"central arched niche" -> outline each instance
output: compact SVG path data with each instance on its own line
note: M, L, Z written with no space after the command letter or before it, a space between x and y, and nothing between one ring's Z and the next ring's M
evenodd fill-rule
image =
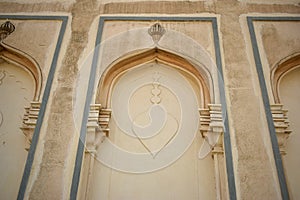
M112 115L109 125L110 131L108 137L99 145L94 163L85 155L84 169L92 169L90 180L85 189L85 199L193 199L216 199L214 167L213 158L209 155L201 161L198 157L198 152L204 140L199 131L199 108L205 108L211 101L210 80L204 69L197 68L185 59L169 52L155 48L144 52L124 57L114 63L103 73L97 89L96 104L101 104L101 108L112 108ZM118 120L125 118L120 115L126 115L127 110L133 123L124 129ZM109 147L110 142L120 148L122 153ZM157 123L164 128L151 127L151 123ZM163 119L155 120L164 114ZM128 157L128 152L135 155ZM107 161L102 155L107 154ZM163 109L155 109L162 105ZM135 130L130 133L125 133L131 130ZM180 102L183 97L184 101Z

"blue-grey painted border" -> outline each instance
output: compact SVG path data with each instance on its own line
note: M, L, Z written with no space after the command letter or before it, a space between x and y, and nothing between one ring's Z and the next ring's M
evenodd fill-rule
M260 16L252 17L248 16L247 21L251 40L253 53L255 61L256 67L257 72L260 85L263 102L267 121L271 140L272 148L278 176L281 191L282 199L285 200L289 200L289 195L285 177L284 172L282 161L280 153L274 124L270 107L270 103L268 95L267 86L266 88L265 78L262 65L258 46L253 22L256 21L300 21L300 17L266 17Z
M224 135L224 145L226 160L226 169L228 181L229 196L231 200L235 200L236 198L236 191L234 173L233 164L232 153L232 149L230 135L229 125L227 113L227 107L225 90L224 85L224 78L222 66L220 47L220 44L218 32L217 20L215 17L212 21L212 24L214 32L214 39L215 51L216 59L218 70L218 83L220 95L220 99L222 108L222 117L224 120L224 128L225 126Z
M83 157L85 140L86 136L87 125L90 107L90 103L92 98L94 87L96 70L98 61L98 57L100 49L100 46L102 35L103 30L104 22L103 18L100 18L98 26L97 36L96 39L94 53L92 63L92 67L90 73L88 87L85 104L84 107L84 111L81 126L80 135L78 143L78 147L77 151L75 164L71 188L70 199L76 199L77 197L78 188Z
M32 139L26 162L22 179L20 186L18 195L17 199L20 200L24 199L24 197L29 178L33 162L39 136L46 109L47 104L49 97L56 68L58 58L66 28L68 20L68 16L48 16L28 15L0 15L0 19L19 20L57 20L62 21L58 38L54 53L47 80L43 96L39 113L35 130Z
M104 24L106 20L113 21L113 20L120 21L157 21L155 20L164 21L207 21L212 23L216 61L219 72L218 80L220 89L220 95L222 106L222 111L224 115L226 115L227 109L225 93L223 79L223 74L221 54L217 20L215 17L151 17L121 16L102 16L99 21L96 41L89 81L88 89L86 97L85 105L81 127L80 136L78 143L78 146L75 164L71 189L70 198L71 200L75 200L77 197L79 183L84 150L84 146L86 135L86 125L87 123L94 86L96 70L98 62L99 51L103 30ZM226 159L226 166L228 178L229 195L231 200L236 200L236 190L234 176L232 156L231 143L230 136L228 119L226 116L223 116L225 128L224 135L224 139Z

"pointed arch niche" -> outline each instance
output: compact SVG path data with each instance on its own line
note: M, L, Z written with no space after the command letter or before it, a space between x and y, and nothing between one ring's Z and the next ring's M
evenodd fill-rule
M300 180L300 175L299 171L300 161L299 154L300 148L300 126L299 122L300 114L300 108L299 104L300 100L300 95L299 91L300 85L300 53L296 53L282 60L275 65L271 72L271 80L273 93L276 104L272 107L274 120L280 149L282 156L289 192L291 199L300 199L300 193L298 187ZM282 110L283 107L288 110Z
M130 70L140 66L146 63L160 63L168 65L173 68L179 70L179 72L184 74L191 81L194 79L198 87L197 90L202 92L198 94L199 101L203 107L207 107L208 104L212 103L211 97L212 85L212 78L211 76L204 67L200 67L196 68L190 63L185 59L177 55L164 50L157 48L152 49L144 51L145 52L132 53L130 57L121 59L115 62L117 64L113 64L113 67L109 68L104 72L97 88L96 102L106 107L110 107L111 99L111 95L114 85L117 81L120 76Z
M0 46L0 108L0 158L1 156L0 168L1 172L0 176L0 193L1 199L16 199L24 168L27 156L27 151L29 147L38 111L42 78L40 70L36 62L31 57L20 51L8 45L1 43Z
M221 108L220 104L215 104L214 85L211 72L203 65L194 63L189 60L170 51L159 48L153 48L128 53L111 63L102 74L97 87L95 98L95 104L91 105L87 131L86 148L80 185L79 199L224 199L228 196L226 191L227 187L223 151L222 137L213 144L208 144L207 140L212 139L209 134L221 135L223 130ZM206 155L199 159L199 153L201 152ZM210 145L214 145L214 150L207 149ZM157 123L160 128L151 125ZM115 151L113 145L118 146ZM159 109L160 105L164 109Z

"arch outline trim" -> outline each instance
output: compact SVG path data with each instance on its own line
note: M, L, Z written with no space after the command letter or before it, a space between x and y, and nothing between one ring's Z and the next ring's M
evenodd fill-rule
M202 103L205 107L213 101L214 101L214 94L211 74L203 68L202 70L206 72L203 74L192 64L187 60L183 58L178 55L174 54L159 48L154 48L149 50L148 49L141 52L134 52L128 56L122 56L121 58L114 62L103 72L98 84L95 102L100 104L104 107L110 107L110 96L116 79L124 73L129 70L133 68L139 67L141 65L152 62L156 62L165 64L170 67L178 70L192 77L197 83L197 84L203 93L200 98Z
M270 77L271 84L272 88L272 92L274 97L275 104L276 102L277 104L281 102L280 98L279 85L282 78L289 72L297 68L298 67L300 67L300 52L299 52L292 54L282 59L273 66L271 70Z
M41 93L42 85L43 81L42 72L40 67L36 61L29 55L22 51L2 42L1 44L0 42L0 58L1 58L7 62L13 64L22 68L26 71L32 76L34 80L35 86L34 98L33 101L39 101Z

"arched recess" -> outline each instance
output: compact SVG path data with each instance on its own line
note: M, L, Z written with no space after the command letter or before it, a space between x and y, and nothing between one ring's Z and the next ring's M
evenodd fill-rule
M36 62L31 57L20 51L8 45L1 43L0 46L0 108L0 155L1 159L0 168L1 172L0 183L0 193L1 199L16 199L24 168L27 156L27 149L34 129L38 111L37 107L33 110L31 106L38 104L40 96L42 74Z
M274 98L275 103L281 103L280 98L279 85L282 78L287 73L292 70L296 67L300 65L300 53L296 53L294 54L289 56L283 59L276 64L271 70L271 80L272 90Z
M271 80L273 89L274 98L276 103L288 110L283 110L282 120L284 123L280 124L277 122L278 126L276 126L276 119L278 120L281 118L276 118L276 114L278 115L278 110L273 116L275 123L275 127L277 130L277 135L282 154L283 163L289 191L290 199L300 199L300 193L298 188L298 184L300 181L300 175L299 171L300 161L299 154L300 148L300 126L298 122L300 117L300 109L299 105L300 99L300 95L299 91L300 85L300 53L296 53L282 60L273 68L271 76Z
M152 49L141 52L137 52L129 54L131 56L125 56L119 59L112 64L103 74L101 78L97 88L96 103L100 103L104 107L110 107L110 99L112 87L116 78L116 77L130 69L144 63L148 63L153 61L157 61L162 63L166 63L184 72L189 73L192 77L193 75L198 82L204 94L201 97L201 105L206 106L214 101L213 95L212 82L211 74L204 69L200 67L196 68L188 61L184 58L177 55L164 50L157 48Z
M97 139L97 131L99 134L99 129L94 129L95 125L92 125L92 118L89 119L86 146L87 148L84 160L82 177L80 183L80 188L79 199L105 199L109 198L114 199L185 199L219 199L226 198L226 183L224 159L221 149L218 153L222 157L215 157L214 161L210 151L205 158L201 160L198 157L199 150L205 139L200 135L200 123L199 108L203 108L210 112L209 107L214 101L214 96L212 78L209 72L202 66L196 66L186 59L178 55L162 49L154 48L149 50L133 52L125 55L113 62L103 73L98 84L95 101L95 106L102 104L99 109L100 114L99 121L101 131L105 133L107 138ZM121 146L133 150L142 150L138 153L150 153L153 157L164 155L162 148L171 149L170 141L176 143L172 135L167 136L167 143L163 142L157 145L156 141L152 141L158 149L155 153L151 151L151 143L141 142L143 139L138 136L136 141L132 143L128 142L132 136L119 136L124 133L119 128L114 116L110 119L110 110L114 109L113 98L118 98L123 96L116 97L114 91L123 83L123 89L118 89L118 92L127 87L126 80L136 80L148 73L152 73L151 66L155 65L162 69L159 73L169 74L169 79L176 78L176 86L184 85L188 85L189 90L195 94L195 106L192 113L185 112L187 115L191 114L187 126L196 127L195 135L192 138L188 146L175 160L153 171L147 169L145 172L136 172L118 167L113 166L100 157L105 152L113 153L105 148L108 140ZM181 95L170 92L167 102L176 114L176 105L175 97ZM137 89L131 96L139 96L137 99L144 97L144 87L148 90L153 86L155 90L155 82L147 88L146 84L142 87ZM146 109L148 106L145 100L141 105L137 105L142 101L136 100L137 104L133 104L131 108L142 108L144 104ZM216 116L218 115L222 121L221 113L217 111L212 113ZM96 110L92 105L90 115ZM190 101L180 103L189 105ZM137 91L141 91L141 95L136 95ZM204 119L210 121L209 114L208 117ZM166 92L167 88L163 88L162 91ZM187 98L194 98L189 96L187 91ZM169 127L176 126L176 122ZM113 113L112 115L118 115L118 112ZM195 133L186 133L188 136ZM174 186L169 188L170 184ZM140 149L145 146L144 150Z

